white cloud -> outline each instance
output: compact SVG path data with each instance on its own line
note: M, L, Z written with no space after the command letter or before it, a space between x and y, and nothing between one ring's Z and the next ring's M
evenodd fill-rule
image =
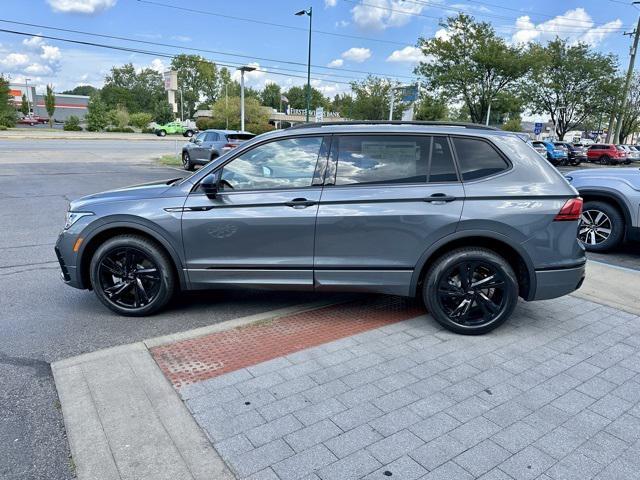
M4 57L4 59L0 60L0 65L10 71L16 71L17 68L23 67L29 63L29 58L26 54L18 53L10 53Z
M427 4L416 2L405 2L402 0L361 0L351 11L354 22L362 29L375 30L383 30L390 27L400 27L410 22L414 15L421 13Z
M407 46L402 49L393 51L391 55L386 59L387 62L408 63L415 63L427 61L427 57L425 56L420 48L412 46Z
M33 37L26 39L22 40L23 45L30 49L40 49L43 44L44 44L44 40L42 37L38 36L33 36Z
M175 40L181 42L189 42L193 39L191 37L183 35L175 35L170 38L173 40Z
M160 73L162 73L168 69L163 61L163 60L156 58L150 63L149 68L150 68Z
M342 67L344 63L343 59L335 59L333 60L327 64L327 67L331 67L334 68L338 67Z
M438 39L446 41L450 39L450 34L448 30L444 28L440 28L442 29L437 30L434 36Z
M53 62L59 60L61 57L61 53L59 48L55 46L45 45L41 45L42 53L40 57L48 62Z
M324 0L325 8L335 7L337 3L337 0Z
M50 66L38 63L32 63L22 71L25 73L31 75L38 75L43 76L41 75L47 76L53 74L53 70Z
M367 48L357 47L352 47L341 54L341 58L359 63L364 62L372 56L371 50Z
M335 23L335 27L338 28L344 28L350 25L350 22L345 20L340 20L336 22Z
M615 29L620 29L624 23L619 19L597 26L590 15L582 8L577 8L567 11L562 15L536 25L528 16L522 16L517 19L515 25L516 31L511 38L513 43L528 43L535 40L539 41L550 40L556 37L564 38L573 43L582 42L595 46L602 42L605 38L613 33Z
M111 8L116 4L117 0L47 0L47 2L51 7L54 12L65 13L96 14Z
M260 64L256 62L248 63L248 66L255 67L257 70L245 72L244 76L245 82L245 86L249 86L253 88L261 89L264 88L265 84L271 81L267 75L268 71L260 66ZM234 80L240 82L241 76L240 70L235 70L230 77Z

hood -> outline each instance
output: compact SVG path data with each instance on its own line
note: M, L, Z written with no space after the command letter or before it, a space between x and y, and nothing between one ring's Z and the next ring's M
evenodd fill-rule
M163 196L166 191L170 189L172 184L181 178L174 178L174 179L150 182L106 191L85 196L71 202L70 205L70 210L75 211L80 211L91 205L116 201L145 199Z
M582 185L592 184L597 185L601 185L603 179L608 179L626 182L632 189L640 190L640 169L636 167L633 168L603 168L585 169L577 170L567 173L566 176L570 177L574 180L579 180Z

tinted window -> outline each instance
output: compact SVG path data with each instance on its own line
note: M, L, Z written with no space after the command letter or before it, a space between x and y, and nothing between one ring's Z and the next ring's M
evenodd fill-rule
M485 141L477 139L463 138L452 138L458 159L460 171L464 180L468 181L484 177L498 173L507 169L508 165L492 145Z
M457 181L457 176L450 147L446 137L433 137L430 167L428 181L431 182L446 182Z
M237 140L244 141L252 139L252 138L256 136L254 134L240 133L230 133L232 134L227 134L226 136L228 140Z
M307 187L311 186L316 165L323 137L305 137L301 138L280 140L261 145L234 159L222 169L223 190L246 190Z
M207 132L206 135L206 141L209 142L213 142L218 141L218 134L214 132Z
M427 174L427 167L430 143L430 137L414 136L344 136L339 138L338 145L338 159L336 181L336 185L388 183L419 183L426 182Z

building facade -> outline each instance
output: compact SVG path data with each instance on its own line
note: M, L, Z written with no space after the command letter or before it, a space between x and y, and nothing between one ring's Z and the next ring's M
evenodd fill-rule
M83 120L86 115L88 110L89 96L63 94L55 93L55 111L53 116L55 121L63 122L73 115ZM22 84L10 84L10 93L13 98L14 105L18 108L21 108L23 94L25 94L32 114L45 118L49 118L45 105L45 95L37 93L34 86Z

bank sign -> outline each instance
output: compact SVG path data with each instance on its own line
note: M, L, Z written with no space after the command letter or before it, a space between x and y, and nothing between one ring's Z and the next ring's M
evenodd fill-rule
M315 109L309 110L309 117L318 117L318 113L323 118L339 118L341 113L337 112L326 111L323 109L319 108L319 113ZM306 116L306 109L287 108L287 114L290 115L302 116Z

